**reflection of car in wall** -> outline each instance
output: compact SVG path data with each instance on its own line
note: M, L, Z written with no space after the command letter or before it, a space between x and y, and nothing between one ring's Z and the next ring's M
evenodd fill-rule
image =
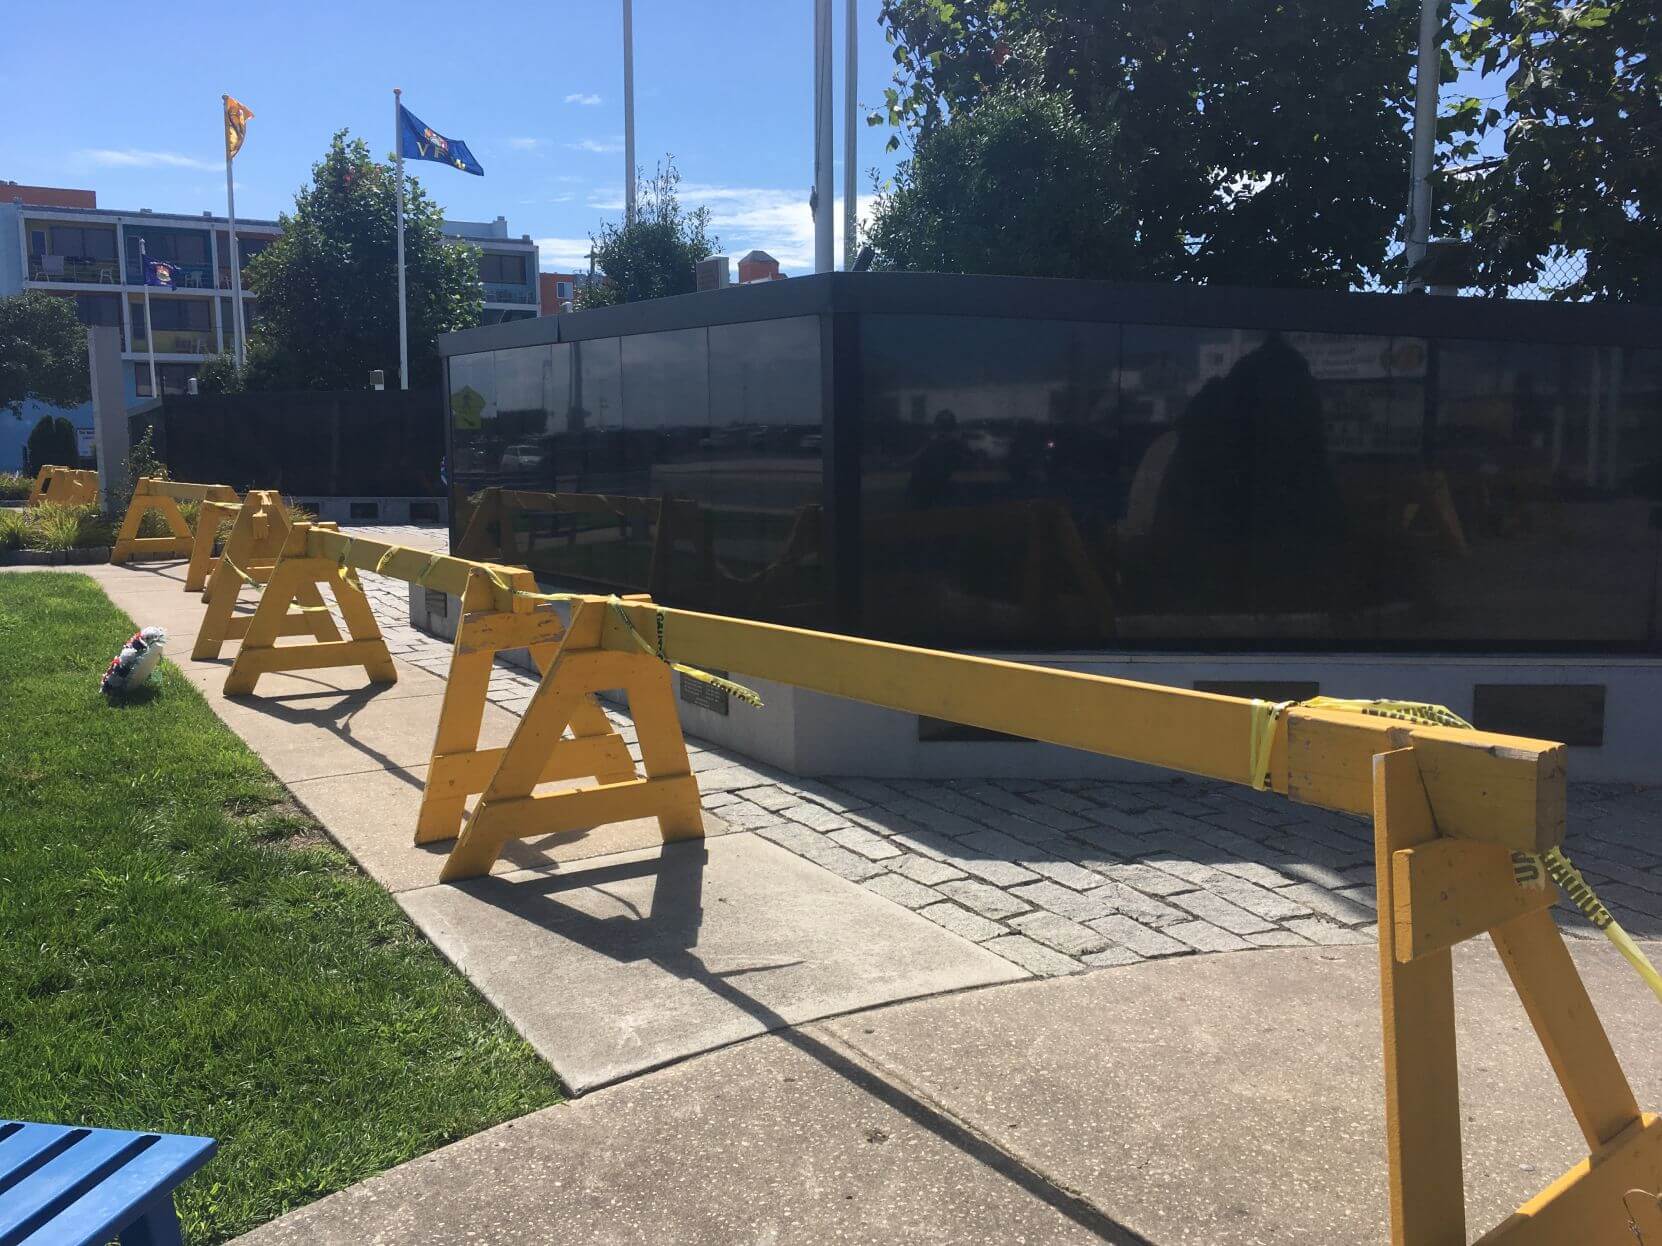
M500 463L500 471L523 471L540 469L545 459L545 455L537 446L528 444L521 444L508 446L502 456Z
M1008 457L1010 448L1009 439L985 429L974 429L965 433L963 439L964 447L975 457L988 462L1000 462Z

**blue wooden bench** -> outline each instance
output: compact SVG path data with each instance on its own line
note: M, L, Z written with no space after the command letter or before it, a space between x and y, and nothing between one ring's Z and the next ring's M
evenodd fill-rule
M217 1149L214 1139L0 1120L0 1246L102 1246L118 1235L122 1246L179 1246L181 1238L172 1198L174 1188L203 1165Z

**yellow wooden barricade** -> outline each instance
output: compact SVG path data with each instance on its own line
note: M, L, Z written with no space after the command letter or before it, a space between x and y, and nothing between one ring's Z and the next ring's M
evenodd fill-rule
M209 518L210 505L236 515L222 555L215 560L202 597L208 605L191 654L196 661L220 658L225 642L245 639L253 617L235 613L244 587L258 589L269 581L293 526L278 492L254 490L239 504L203 502L203 517L199 519L197 553L193 553L192 569L198 565L204 525L212 521L217 528L218 517ZM294 589L295 611L286 602L275 620L276 636L308 635L320 642L338 642L341 636L316 585L302 582Z
M135 484L133 496L111 552L111 563L116 564L128 562L135 554L168 558L191 558L195 550L196 539L178 507L179 501L235 503L239 500L235 490L225 485L181 482L142 477ZM170 535L163 537L140 537L139 532L142 519L153 512L169 527Z
M219 558L215 551L219 529L226 520L235 520L240 510L240 502L206 500L200 503L193 543L184 584L185 592L201 592L205 601L208 578L218 566Z
M68 506L97 504L98 498L98 473L92 470L46 465L40 468L26 505L37 506L46 502Z
M1555 889L1520 867L1555 851L1565 838L1565 750L1561 744L1412 721L1335 706L1286 706L660 607L646 600L563 594L564 625L525 573L300 525L291 528L226 690L249 691L261 671L356 662L392 667L378 638L274 649L276 634L298 583L346 584L357 567L459 595L464 606L417 834L426 843L461 830L440 877L449 882L488 873L507 841L655 816L665 840L703 834L698 799L669 683L672 665L720 668L900 710L1270 790L1302 803L1374 817L1391 1234L1395 1246L1452 1246L1466 1239L1451 948L1485 932L1494 942L1587 1142L1589 1155L1480 1240L1489 1246L1627 1245L1629 1216L1649 1216L1662 1180L1662 1119L1640 1110L1552 917ZM476 744L491 660L496 650L530 646L543 675L507 747L482 751ZM639 736L643 774L626 765L590 698L603 689L625 689ZM549 793L536 790L547 779L592 776L595 784Z

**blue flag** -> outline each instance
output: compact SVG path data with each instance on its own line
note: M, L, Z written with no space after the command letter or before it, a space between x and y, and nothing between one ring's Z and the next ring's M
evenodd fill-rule
M463 141L448 139L428 127L406 108L400 105L400 154L407 159L429 160L448 164L464 172L482 176L484 171Z
M145 267L144 284L159 287L173 288L175 285L173 265L165 261L155 260L146 260Z

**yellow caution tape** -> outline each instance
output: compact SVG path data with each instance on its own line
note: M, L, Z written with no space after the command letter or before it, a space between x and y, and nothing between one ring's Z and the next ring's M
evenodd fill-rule
M227 554L222 554L219 561L227 567L245 583L250 584L256 583L252 576L239 567Z
M736 682L690 666L670 660L665 653L664 644L665 618L663 609L655 607L657 638L656 650L639 633L620 599L614 595L608 598L608 602L629 633L644 652L664 662L673 670L695 680L717 688L755 707L761 708L764 702L754 691Z
M1269 757L1276 721L1292 706L1322 709L1338 709L1425 725L1475 730L1471 724L1443 706L1418 702L1317 697L1301 702L1273 702L1253 700L1249 745L1249 775L1255 789L1266 790L1269 784ZM1540 856L1523 853L1512 853L1515 881L1521 886L1540 885L1542 874L1551 878L1636 970L1658 999L1662 1001L1662 976L1557 846Z
M1662 1002L1662 976L1599 899L1580 873L1557 846L1537 858L1547 873L1596 928L1600 929Z

